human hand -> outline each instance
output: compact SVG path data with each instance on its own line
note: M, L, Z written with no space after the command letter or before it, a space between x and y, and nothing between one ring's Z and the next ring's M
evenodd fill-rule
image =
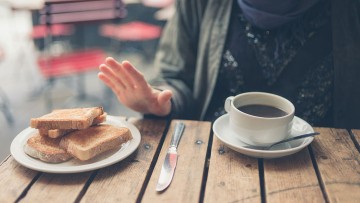
M171 104L170 100L172 96L172 92L170 90L166 90L162 91L152 88L149 84L145 79L144 75L140 72L131 64L127 61L120 63L114 59L110 57L105 59L105 63L100 65L99 68L101 72L98 73L98 78L104 82L115 94L120 102L129 108L141 113L148 114L153 114L159 116L165 116L169 114L171 110Z

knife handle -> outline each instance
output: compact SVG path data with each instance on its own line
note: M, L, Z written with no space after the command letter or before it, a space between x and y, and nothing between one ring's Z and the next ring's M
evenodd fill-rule
M178 145L181 137L183 133L185 126L185 124L181 122L177 122L175 128L174 135L173 133L172 139L170 145L172 147L178 148L177 147Z

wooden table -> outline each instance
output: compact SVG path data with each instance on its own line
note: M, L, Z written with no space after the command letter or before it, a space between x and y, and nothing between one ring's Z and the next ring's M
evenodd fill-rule
M161 193L155 192L155 187L166 152L169 146L171 134L174 130L176 120L170 121L133 118L127 119L137 127L143 136L139 147L131 156L111 166L94 171L74 174L53 174L34 171L21 166L10 156L1 163L0 170L0 202L71 202L201 202L360 202L360 156L359 152L360 130L347 131L343 129L323 128L315 128L321 135L316 137L310 146L295 154L286 157L275 159L256 159L238 153L224 146L213 134L211 128L211 123L185 120L186 127L178 149L178 162L173 181L168 189Z

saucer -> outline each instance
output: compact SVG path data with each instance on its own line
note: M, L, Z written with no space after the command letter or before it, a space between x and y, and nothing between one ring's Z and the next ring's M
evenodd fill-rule
M252 149L247 147L249 145L241 141L236 137L238 136L229 126L229 115L225 114L217 119L214 123L212 128L216 137L228 147L238 152L252 157L261 158L277 158L290 155L295 153L301 150L307 146L313 141L314 137L307 137L302 139L294 140L278 146L276 148L268 150ZM300 135L302 134L314 132L313 128L307 122L300 118L295 116L293 122L291 133L288 138Z

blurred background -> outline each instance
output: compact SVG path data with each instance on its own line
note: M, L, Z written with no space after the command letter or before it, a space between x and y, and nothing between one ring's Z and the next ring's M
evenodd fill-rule
M15 136L29 126L30 119L47 113L56 108L66 108L96 106L103 106L109 115L141 117L141 115L128 109L120 104L112 93L97 77L98 67L108 55L120 61L128 60L144 73L147 80L152 78L153 59L163 27L168 19L174 12L174 0L30 0L0 0L0 161L10 154L10 145Z

